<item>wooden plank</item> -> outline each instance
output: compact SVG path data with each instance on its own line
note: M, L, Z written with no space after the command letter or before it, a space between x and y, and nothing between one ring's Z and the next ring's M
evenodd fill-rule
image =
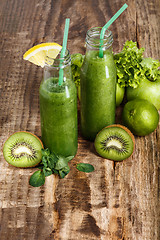
M91 240L100 239L104 240L131 239L158 240L160 235L159 230L159 204L158 167L160 160L160 140L159 126L155 132L145 137L136 137L136 148L132 157L121 163L115 163L101 158L96 154L92 143L86 141L79 135L78 153L70 165L72 170L64 180L54 176L48 177L44 186L37 188L32 188L28 183L29 177L35 171L32 169L19 169L9 166L4 160L1 151L0 156L0 167L1 171L0 178L0 230L1 240L12 239L25 240L57 239L66 240L87 239ZM0 72L1 72L0 89L1 100L0 105L0 133L1 137L0 148L9 135L15 131L24 130L30 131L40 136L40 125L38 91L39 85L42 78L42 69L22 60L23 53L32 46L43 41L53 41L62 43L64 25L66 16L71 18L68 46L71 53L78 52L85 53L84 43L86 32L89 28L96 26L103 26L123 4L122 1L114 0L83 1L55 0L1 0L1 7L0 12L1 24L0 41L2 46ZM114 52L120 51L126 40L138 41L138 45L146 48L146 56L159 58L159 31L160 17L159 12L160 8L158 0L146 1L131 0L127 3L129 7L110 28L114 35ZM88 174L78 172L75 168L76 162L87 162L93 164L95 168L95 172ZM117 110L117 122L121 113L121 108Z

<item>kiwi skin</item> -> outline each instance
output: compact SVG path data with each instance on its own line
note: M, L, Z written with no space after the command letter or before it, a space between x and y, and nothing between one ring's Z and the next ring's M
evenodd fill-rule
M132 140L133 144L133 149L132 154L128 157L131 157L133 154L135 147L135 140L134 136L130 130L126 127L122 125L118 124L112 124L114 125L110 125L103 128L97 135L98 136L103 130L107 128L111 128L118 127L124 129L130 136ZM94 146L96 151L97 151L95 146L95 142L94 141ZM115 161L123 161L121 160L114 160ZM99 154L101 157L106 158L104 157ZM127 158L122 159L124 160ZM111 159L109 160L113 160L113 159Z
M2 149L4 158L5 159L9 165L19 168L31 168L37 166L41 160L40 158L40 161L35 164L28 166L16 166L10 162L6 160L4 155L5 155L4 152L4 148L5 144L12 135L20 133L25 133L29 134L33 136L38 140L41 145L41 149L45 149L44 148L42 141L39 139L41 138L39 138L34 134L30 132L26 131L18 131L12 134L8 137L3 145L3 151Z

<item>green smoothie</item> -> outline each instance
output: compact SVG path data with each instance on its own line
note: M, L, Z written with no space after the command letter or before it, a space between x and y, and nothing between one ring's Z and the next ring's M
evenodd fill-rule
M99 51L97 50L87 51L85 57L83 65L81 71L81 131L83 136L87 139L93 141L95 138L96 134L106 126L110 125L115 123L115 117L116 95L116 67L114 62L113 57L112 51L108 49L104 51L103 59L99 57Z
M51 77L41 83L40 88L40 108L41 124L42 140L46 149L47 148L59 155L68 156L74 156L77 151L77 98L76 87L73 81L67 79L60 87L58 84L58 78Z

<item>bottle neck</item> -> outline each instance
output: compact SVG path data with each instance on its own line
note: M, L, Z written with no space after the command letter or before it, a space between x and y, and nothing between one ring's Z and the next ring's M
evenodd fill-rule
M70 55L69 50L66 50L66 52L64 58L61 58L60 53L55 57L57 58L52 58L48 56L46 57L45 62L45 66L43 67L48 68L56 68L58 71L58 69L68 67L66 66L71 65L71 59Z
M63 70L63 82L67 80L72 80L71 65L71 59L70 54L68 50L66 50L66 54L65 54L64 58L61 58L59 53L56 58L51 58L47 56L46 59L44 69L43 80L47 80L48 78L52 78L59 79L59 74L61 67Z
M87 50L99 50L100 44L100 35L102 28L100 27L94 27L96 28L92 28L87 31L86 38L86 46ZM113 40L113 36L111 31L107 29L104 36L102 48L104 50L111 49L112 47Z

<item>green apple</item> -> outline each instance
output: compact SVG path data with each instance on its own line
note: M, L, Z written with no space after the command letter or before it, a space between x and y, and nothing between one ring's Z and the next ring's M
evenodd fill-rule
M122 88L118 82L116 85L116 107L118 107L121 103L122 102L124 97L125 89L123 86Z
M156 81L151 81L147 79L146 78L142 80L137 88L128 87L126 90L126 94L128 102L129 101L138 98L147 100L153 104L157 109L158 111L160 108L160 77L158 77Z

